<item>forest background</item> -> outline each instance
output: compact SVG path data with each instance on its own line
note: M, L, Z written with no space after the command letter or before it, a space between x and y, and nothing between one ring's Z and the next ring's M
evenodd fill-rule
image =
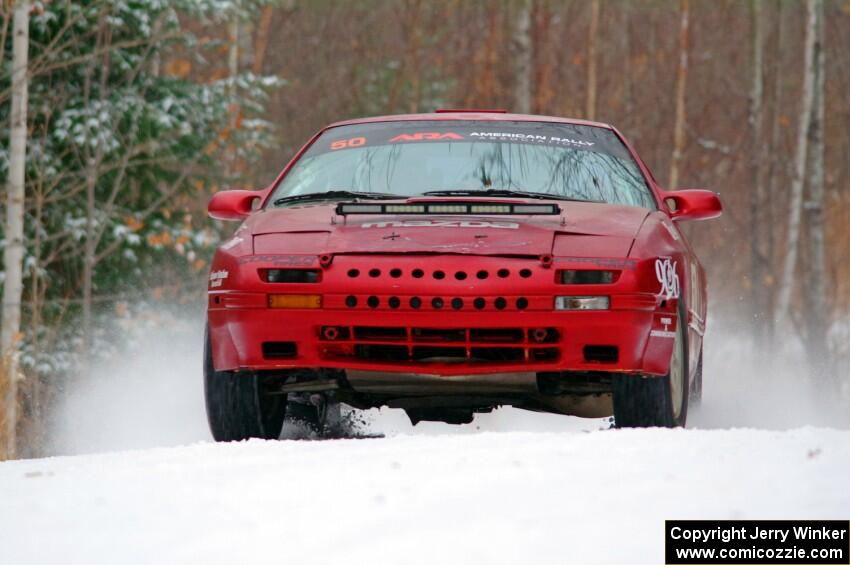
M71 387L95 367L121 359L134 332L167 332L171 312L191 313L201 325L207 269L215 245L233 229L206 217L206 201L217 189L266 187L309 136L328 122L361 116L430 111L443 107L505 108L515 112L584 118L613 124L632 141L660 183L670 189L706 188L719 192L726 208L722 219L685 227L709 274L711 316L739 329L753 351L793 351L807 369L799 375L829 395L850 396L850 96L850 0L357 0L101 0L32 2L3 0L0 4L0 173L5 208L0 231L3 252L2 370L0 376L0 459L50 453L54 409Z

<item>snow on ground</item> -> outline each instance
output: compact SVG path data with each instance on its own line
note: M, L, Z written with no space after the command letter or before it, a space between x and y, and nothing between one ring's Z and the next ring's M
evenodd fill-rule
M214 444L2 463L0 467L0 545L5 563L121 564L222 563L514 563L531 559L536 563L662 563L664 518L846 518L850 509L850 432L808 428L784 432L748 430L663 430L538 433L508 432L303 442L291 441Z
M691 415L689 430L608 430L609 422L502 409L478 416L472 425L458 427L426 422L412 428L401 411L369 411L366 431L386 434L386 438L212 444L205 426L199 368L201 338L197 323L173 324L168 335L157 335L114 365L102 367L74 386L56 420L54 453L82 455L0 463L0 563L30 564L311 563L322 564L433 563L663 563L663 519L760 518L848 518L850 507L850 424L845 397L830 402L793 364L774 359L775 370L753 358L745 342L726 332L710 334L706 360L706 394L703 406Z

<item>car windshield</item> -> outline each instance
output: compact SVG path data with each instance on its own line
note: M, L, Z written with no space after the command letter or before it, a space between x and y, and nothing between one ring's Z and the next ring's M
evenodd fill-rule
M452 120L379 122L336 127L325 131L308 149L277 186L268 202L294 206L300 199L285 200L290 197L334 191L392 194L405 198L435 191L513 191L550 194L555 198L593 201L649 208L655 208L655 202L639 169L624 145L611 130L599 127L544 122Z

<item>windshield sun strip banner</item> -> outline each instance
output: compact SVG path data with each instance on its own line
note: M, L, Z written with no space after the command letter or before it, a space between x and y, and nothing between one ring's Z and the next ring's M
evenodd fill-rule
M605 128L594 126L548 122L448 120L427 120L404 122L376 122L335 127L326 131L306 152L306 156L377 146L397 146L428 143L474 143L479 142L534 145L591 151L625 159L632 158L626 148L613 132Z

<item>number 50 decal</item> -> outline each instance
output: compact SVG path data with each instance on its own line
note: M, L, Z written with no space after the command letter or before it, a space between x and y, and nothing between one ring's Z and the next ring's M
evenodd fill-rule
M365 137L357 137L345 140L340 140L332 142L330 146L330 150L335 150L354 147L358 147L364 145L366 141Z

